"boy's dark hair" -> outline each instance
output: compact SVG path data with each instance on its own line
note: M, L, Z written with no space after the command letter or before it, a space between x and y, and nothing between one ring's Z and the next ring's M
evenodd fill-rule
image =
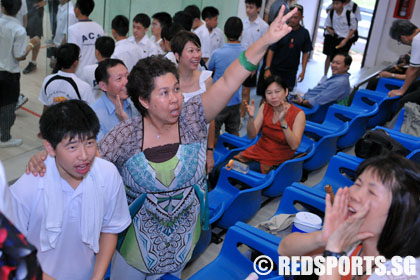
M217 8L210 6L206 7L202 10L202 19L205 20L207 18L211 19L219 15L219 12Z
M108 36L100 36L95 42L95 49L100 53L103 58L110 58L112 55L114 51L115 47L115 43L114 39Z
M413 34L417 28L418 27L408 20L400 19L398 19L393 22L389 32L391 38L400 42L401 36L406 35L404 36L409 36Z
M402 257L409 256L420 257L420 240L418 237L420 233L420 166L414 162L395 153L385 153L385 154L365 160L357 169L357 178L366 170L370 170L384 186L391 191L392 195L391 203L386 220L378 241L377 248L380 254L389 259L396 255Z
M73 43L65 43L67 44L62 44L57 50L56 57L57 59L56 68L60 70L63 69L69 69L78 59L79 61L80 47Z
M95 78L98 85L100 81L104 82L108 85L109 76L108 69L120 64L126 67L123 61L119 59L115 59L109 58L99 62L98 66L95 71Z
M163 12L158 12L153 15L152 18L158 20L160 24L162 27L170 25L172 22L172 18L169 13Z
M41 117L39 123L40 132L43 139L47 140L51 145L55 149L62 140L67 137L73 138L78 137L81 139L92 138L90 137L96 138L100 128L99 121L95 113L88 104L80 100L68 100L48 107Z
M200 19L201 13L199 8L197 7L199 6L194 5L190 5L186 7L185 6L184 12L185 12L191 15L193 19L193 20L197 18Z
M151 21L149 16L143 13L139 13L134 17L133 22L138 23L139 23L145 28L149 28Z
M21 0L1 0L1 6L5 8L5 11L7 15L15 17L16 15L20 9L22 4ZM23 0L25 1L27 0Z
M89 16L92 12L94 8L95 4L93 0L77 0L75 7L79 9L82 15L87 16Z
M262 0L245 0L245 3L248 4L252 5L252 4L256 6L257 8L261 8L262 4Z
M243 30L243 26L242 21L240 18L236 17L229 17L224 26L224 33L228 40L231 41L235 41L239 40Z
M129 30L129 22L128 18L122 15L116 15L112 21L111 25L112 29L114 29L119 36L126 36Z
M178 76L177 69L174 63L169 60L161 55L156 56L152 56L139 60L135 66L132 69L128 77L127 91L134 105L137 109L143 116L147 115L147 109L143 107L139 101L139 98L150 101L150 97L151 93L154 89L155 85L155 78L162 76L166 74L171 73L179 80Z
M179 32L183 30L186 30L181 25L175 22L169 26L165 26L162 30L161 35L162 39L164 39L167 41L171 41L174 36Z
M334 0L331 2L340 2L345 3L346 0Z
M193 19L191 15L190 14L183 11L178 11L173 17L173 22L176 23L180 24L185 30L191 30L192 28L193 23Z
M190 31L183 31L185 30L178 32L172 39L170 43L171 43L171 49L173 53L178 53L179 56L182 56L182 53L185 46L188 42L191 42L196 45L196 46L201 48L201 43L199 37L194 33Z

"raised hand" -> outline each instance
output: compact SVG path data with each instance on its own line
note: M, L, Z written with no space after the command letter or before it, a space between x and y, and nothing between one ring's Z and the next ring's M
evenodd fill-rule
M291 17L297 12L297 8L294 9L290 11L285 15L284 16L285 7L283 4L277 16L275 19L270 25L268 30L264 36L267 38L268 42L270 45L278 41L291 31L292 29L291 27L287 25L287 20Z
M246 102L245 103L249 117L252 117L252 119L255 115L255 102L253 99L251 102L251 105L247 105L249 104Z
M125 120L128 119L128 114L124 111L122 103L119 95L117 95L116 100L115 108L116 114L120 122Z
M326 207L324 221L324 225L322 231L322 239L326 242L328 241L330 236L334 233L339 226L344 223L346 218L347 218L348 212L349 191L348 187L340 188L337 192L332 206L331 201L329 194L326 195Z
M360 232L360 229L365 219L370 207L370 202L368 201L357 213L349 217L345 222L338 226L336 230L331 234L326 245L326 249L335 252L342 252L351 245L358 241L362 241L366 239L374 236L374 234L370 232Z

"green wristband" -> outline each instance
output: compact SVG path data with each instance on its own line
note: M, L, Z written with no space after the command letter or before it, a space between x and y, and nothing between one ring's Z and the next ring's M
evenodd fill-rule
M245 52L246 51L242 51L239 57L239 62L247 71L252 72L257 70L258 69L259 65L252 64L251 61L250 63L246 57Z

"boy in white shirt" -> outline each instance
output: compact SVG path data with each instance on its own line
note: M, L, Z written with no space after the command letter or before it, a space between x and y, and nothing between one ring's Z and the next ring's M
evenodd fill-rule
M221 47L225 44L224 35L223 31L217 27L218 23L218 18L219 12L217 8L209 6L210 7L205 7L202 11L202 18L205 22L205 27L204 32L208 34L208 36L203 36L206 41L208 37L209 42L202 42L202 45L208 44L209 48L207 53L203 52L203 58L206 63L211 56L215 50ZM196 32L200 32L198 28ZM199 35L200 39L201 41L201 37Z
M141 59L146 57L143 48L129 40L128 39L127 34L129 30L129 22L128 18L122 15L118 15L113 18L111 25L112 27L112 34L116 41L115 48L112 58L116 58L122 60L126 66L129 72L137 62Z
M113 53L115 48L115 44L114 39L108 36L102 36L96 40L95 45L95 56L98 62L90 65L86 65L83 69L81 76L81 79L89 84L94 94L95 100L98 100L102 96L103 92L100 88L95 78L95 71L98 67L98 63L105 60L110 58Z
M162 30L161 34L162 40L162 47L165 52L166 52L165 57L169 59L171 61L176 65L178 65L175 55L172 51L171 46L171 42L170 42L172 39L179 31L184 30L182 26L179 24L174 22L169 26L165 26Z
M352 43L351 39L355 33L357 29L357 22L355 14L343 8L345 0L333 0L333 10L328 15L325 22L326 31L324 37L324 44L323 53L327 56L325 61L324 72L324 77L320 80L322 81L326 80L326 78L332 57L333 57L338 53L342 53L347 54L351 47Z
M114 165L100 158L96 158L97 151L95 137L99 130L99 122L94 112L85 102L78 100L71 100L49 107L40 118L40 132L49 156L46 161L48 171L43 177L24 174L11 188L17 218L13 221L17 227L38 250L37 256L46 278L51 277L55 279L103 279L117 244L117 235L128 227L131 221L122 179Z
M246 49L265 34L268 28L268 24L261 18L259 16L262 4L262 0L245 0L247 18L243 20L243 30L241 42L242 46ZM251 88L256 86L257 78L257 73L252 73L245 81L242 86L242 95L241 114L241 118L245 118L246 108L246 104L250 104L250 92Z
M95 43L96 39L104 35L104 31L101 25L89 19L89 16L93 10L95 5L93 0L77 0L74 10L75 14L79 21L68 28L68 43L74 43L80 47L81 51L81 55L78 68L75 73L79 76L85 65L93 64L96 62L95 53Z
M164 12L157 12L159 13L155 13L152 17L152 27L151 29L152 35L150 39L155 45L158 52L158 54L164 54L164 52L160 45L161 41L162 41L161 36L161 32L163 27L165 26L169 26L172 22L172 18L168 13Z
M143 13L139 13L134 17L133 22L133 36L128 38L130 41L135 43L140 46L143 50L145 57L158 54L158 50L155 44L148 37L147 32L151 22L149 16Z
M78 67L80 50L76 44L68 43L60 46L57 51L57 63L56 68L59 69L56 73L48 76L44 80L39 99L44 105L44 110L51 105L72 99L77 99L82 100L90 104L94 102L94 95L90 86L84 81L75 75L76 68Z

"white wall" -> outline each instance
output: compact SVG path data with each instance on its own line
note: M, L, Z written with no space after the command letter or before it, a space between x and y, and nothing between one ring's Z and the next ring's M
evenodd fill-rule
M318 6L318 1L312 0L299 0L298 3L302 5L304 8L304 16L303 21L304 27L308 30L311 35L311 39L315 37L316 35L317 34L312 34L314 27L316 23L316 19L318 12L317 10Z
M389 30L394 20L393 15L397 0L381 1L379 0L377 12L373 28L368 50L366 57L365 64L366 67L388 64L396 61L400 55L407 53L410 47L402 45L398 45L397 41L391 39L389 35ZM410 21L416 25L420 27L420 4L418 0L414 7Z

